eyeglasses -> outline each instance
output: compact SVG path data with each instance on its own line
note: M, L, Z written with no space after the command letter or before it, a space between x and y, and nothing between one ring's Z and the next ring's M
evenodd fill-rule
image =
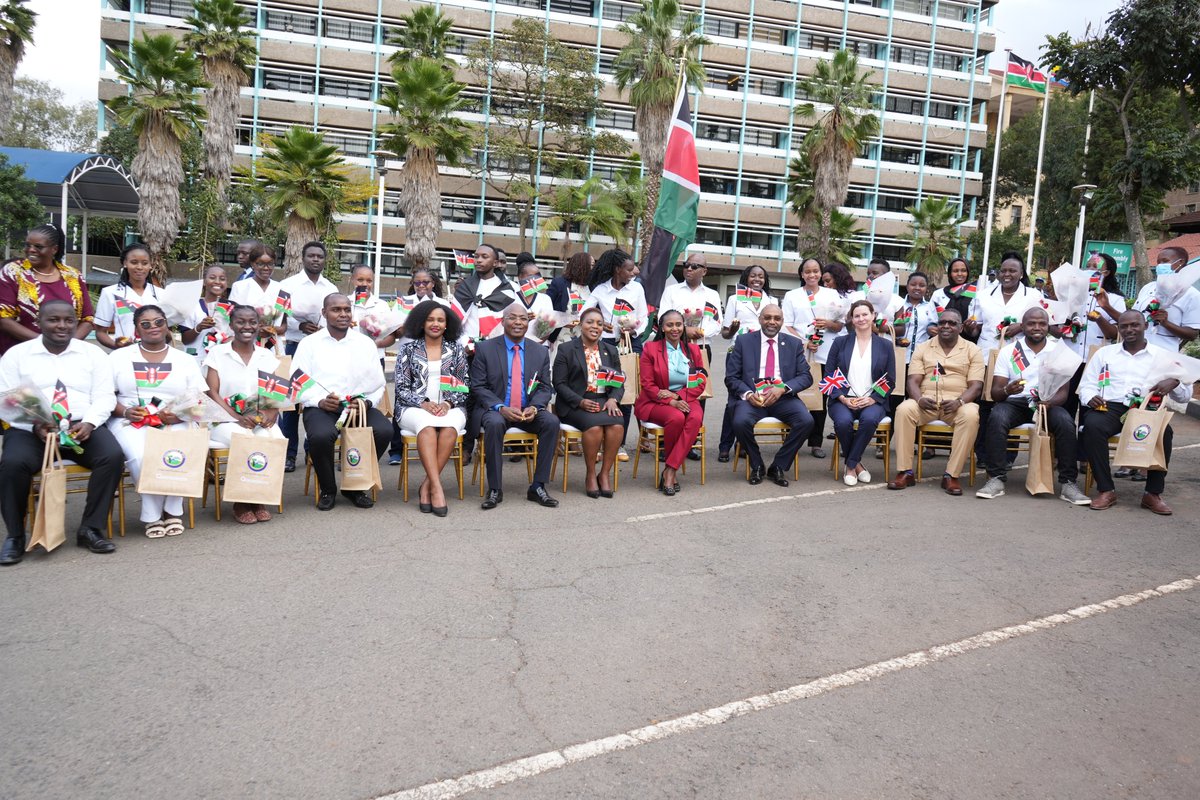
M699 269L706 269L705 265L690 263L686 263L683 267L684 270L687 271Z
M963 323L955 320L940 320L937 322L937 326L943 326L958 327Z
M138 323L138 327L144 330L150 330L166 326L167 322L166 318L160 318L153 320L144 320Z
M413 280L412 283L413 286L428 286L433 285L433 280Z

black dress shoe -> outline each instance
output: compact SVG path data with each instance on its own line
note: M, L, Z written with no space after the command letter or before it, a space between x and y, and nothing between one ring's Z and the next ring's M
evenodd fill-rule
M599 492L599 496L603 498L611 499L615 496L613 490L605 490L601 489Z
M535 502L544 507L554 508L558 506L559 502L548 494L544 487L539 487L535 488L531 487L527 492L527 501Z
M489 490L484 500L481 504L481 508L484 510L489 510L493 509L498 505L503 502L504 497L502 491L494 490Z
M722 451L718 453L717 461L721 463L728 463L731 459L729 451Z
M786 487L790 484L786 477L786 473L781 467L773 466L767 470L767 478L779 486Z
M368 492L362 491L343 491L342 494L358 508L368 509L373 507L376 503L371 498Z
M0 565L14 565L18 563L22 560L25 547L25 543L23 538L6 538L0 551Z
M660 490L665 496L672 497L676 494L676 490L674 486L669 486L664 483L660 485Z
M448 506L441 506L439 507L432 507L431 511L435 517L446 517L448 514Z
M589 490L585 489L585 495L593 499L599 499L600 495L600 490Z
M336 497L333 493L321 493L317 503L317 510L322 511L328 511L335 507Z
M431 503L427 503L419 502L419 509L420 513L432 513L433 507Z
M291 473L295 471L296 467L296 458L287 458L285 461L285 467L284 469L285 473Z
M761 465L757 467L752 467L750 471L749 482L750 485L757 485L762 483L764 475L764 469Z
M697 461L701 461L701 454L697 449L693 449L689 451L687 456L688 460Z
M76 538L77 546L83 547L94 553L98 553L102 554L111 553L116 550L116 545L110 540L106 539L98 529L82 527L77 531Z

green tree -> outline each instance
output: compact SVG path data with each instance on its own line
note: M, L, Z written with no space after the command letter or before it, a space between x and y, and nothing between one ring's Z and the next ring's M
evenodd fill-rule
M181 150L182 143L205 113L195 100L195 90L205 85L195 56L178 47L175 39L169 34L151 35L143 34L143 38L132 43L130 55L115 52L110 55L116 73L129 87L131 93L112 99L110 106L121 122L131 127L138 137L138 149L131 169L138 182L140 198L138 221L143 240L151 251L152 277L162 283L166 277L165 260L175 242L185 217L180 198L180 187L185 177Z
M3 246L0 251L6 251L13 246L19 246L27 230L41 223L45 218L46 212L36 198L36 183L25 176L24 170L19 166L11 164L5 156L0 155L0 234L3 238Z
M351 176L351 168L335 146L325 144L322 134L294 126L280 136L264 135L264 149L256 165L257 178L270 190L265 193L266 207L275 223L286 225L285 268L291 275L300 269L303 243L314 240L323 240L331 236L335 228L335 214L357 211L372 193L372 185L366 179L354 180Z
M0 131L6 130L13 107L13 93L14 81L17 68L24 55L26 47L32 44L37 14L25 6L28 0L4 0L0 5Z
M405 16L403 29L397 41L401 49L393 58L392 75L394 84L385 89L378 102L391 113L391 121L381 127L382 146L405 160L401 175L401 206L404 212L406 231L405 256L412 268L427 268L432 262L441 228L440 199L441 195L439 163L458 167L470 157L474 144L474 126L460 118L467 105L462 93L467 86L455 79L453 62L446 60L450 22L445 16L427 6Z
M1200 40L1200 0L1129 0L1109 16L1104 30L1074 42L1068 33L1047 37L1043 64L1058 66L1074 94L1095 90L1097 101L1116 117L1122 133L1125 155L1109 170L1123 205L1140 280L1150 280L1142 199L1147 190L1165 191L1200 176L1200 148L1196 120L1200 74L1200 54L1195 44ZM1153 112L1170 100L1174 110L1164 115Z
M959 228L967 219L959 214L959 208L946 197L926 197L919 204L906 208L907 212L912 215L911 229L914 240L906 259L935 281L943 276L947 265L962 249L963 241Z
M64 102L63 93L46 82L26 77L17 77L13 89L13 105L7 128L0 132L0 145L85 153L94 151L97 143L97 115L94 103L82 103L72 106Z
M611 188L598 175L581 180L574 177L583 170L581 164L574 170L566 170L561 184L552 189L547 199L552 213L541 221L539 226L541 247L547 247L553 233L560 232L564 234L560 255L564 262L571 257L574 247L573 233L578 232L582 243L586 247L593 232L605 235L619 241L625 233L625 219L621 208Z
M618 91L628 92L629 101L636 111L635 128L646 175L646 204L641 227L641 254L648 253L660 186L670 121L681 75L687 87L703 90L706 74L698 55L699 48L711 42L702 34L703 27L700 14L683 14L679 0L643 0L641 9L618 26L618 31L629 38L614 61L613 72Z
M620 135L592 130L588 121L605 108L599 96L602 83L594 73L595 58L587 49L567 46L552 35L542 19L518 18L504 34L475 44L468 53L467 66L479 82L490 87L487 112L491 119L486 132L487 154L482 173L489 186L513 204L520 233L519 250L527 250L528 234L536 207L542 198L541 177L564 175L576 161L593 153L606 154L626 152L627 147Z
M231 178L240 108L240 89L249 82L248 68L255 60L257 52L254 40L243 27L248 21L245 11L232 0L194 0L194 13L185 20L191 29L184 37L184 43L195 52L203 67L205 79L209 87L205 97L207 124L202 128L205 154L205 176L213 185L204 191L215 201L208 205L220 214L214 219L206 220L205 224L219 223L223 219L228 185Z
M873 108L872 96L876 89L869 81L873 73L869 71L860 73L856 55L840 49L831 60L818 60L812 76L800 81L797 90L812 101L798 106L795 113L801 119L813 122L804 138L801 153L808 160L811 171L811 202L818 231L818 241L829 238L833 212L845 202L849 184L849 173L853 160L879 132L879 119ZM819 113L816 103L828 109Z
M646 177L641 168L640 158L634 153L627 158L627 164L617 170L612 188L614 199L621 211L624 219L623 234L619 239L620 247L631 249L638 239L640 225L646 211Z
M1027 234L1021 232L1017 225L1010 224L1004 228L993 228L991 243L991 252L997 255L990 268L994 269L998 267L998 255L1010 251L1024 253L1027 246ZM965 238L966 248L972 253L977 255L982 253L985 235L985 228L981 225ZM971 266L972 278L977 277L986 271L987 266L974 262ZM1035 261L1039 250L1035 245Z

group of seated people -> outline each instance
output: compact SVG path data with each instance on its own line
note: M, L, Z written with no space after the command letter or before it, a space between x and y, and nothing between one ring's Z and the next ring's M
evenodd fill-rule
M506 433L517 431L537 437L536 455L526 499L549 509L560 504L546 489L563 424L580 432L588 498L614 498L612 478L630 416L661 429L663 464L658 489L668 497L681 492L681 467L697 446L706 397L712 396L702 335L680 309L661 308L650 340L641 347L636 387L628 384L617 342L623 328L612 308L638 269L627 255L611 250L609 280L578 311L570 332L553 350L530 336L531 304L512 301L502 310L501 335L469 338L473 353L463 346L463 316L437 296L418 301L404 320L396 361L394 407L381 412L386 385L375 337L355 332L355 300L334 290L321 297L319 315L291 348L293 370L312 378L317 388L298 399L321 512L334 508L339 493L335 452L348 402L363 404L378 458L399 433L414 440L425 474L418 491L419 512L445 518L449 510L441 475L460 439L465 453L482 437L485 487L484 511L502 504ZM202 359L174 347L166 311L149 299L139 263L134 283L144 292L127 320L127 342L111 341L111 353L82 341L90 329L76 298L51 296L37 304L36 334L8 347L0 363L0 392L28 383L46 394L65 391L66 429L81 451L68 457L92 471L77 543L96 554L116 549L100 530L124 469L137 481L148 429L185 427L190 423L147 405L148 394L160 405L187 392L203 391L229 416L208 434L216 445L228 447L235 432L283 439L283 408L239 407L233 398L255 394L261 373L273 373L280 365L277 347L263 347L263 310L240 302L230 308L228 341L207 343ZM950 495L962 495L960 476L979 434L985 362L982 348L963 337L964 320L958 308L944 307L928 325L930 337L909 350L904 400L892 412L890 403L898 373L896 340L881 335L878 311L866 297L852 300L842 322L847 330L823 351L821 387L845 463L844 480L849 486L873 480L862 461L880 423L891 415L898 470L888 489L912 487L917 427L939 420L952 427L952 447L941 486ZM1089 360L1078 385L1031 403L1030 390L1040 357L1059 344L1049 335L1047 312L1033 304L1004 333L1020 339L1027 364L1020 376L1008 373L1009 349L1000 351L982 443L989 480L976 495L990 500L1005 493L1008 429L1029 421L1038 402L1046 407L1063 500L1103 511L1116 501L1108 447L1136 390L1185 400L1189 387L1149 376L1154 359L1141 311L1116 314L1120 343L1104 346ZM764 294L725 357L726 419L749 464L749 484L789 485L787 473L817 424L803 394L814 384L812 353L820 343L787 333L785 310ZM23 557L29 487L42 462L44 440L58 429L42 424L13 426L6 432L0 466L0 500L7 531L0 564L16 564ZM142 494L140 517L150 539L182 534L183 497ZM786 425L781 445L767 466L754 427L768 417ZM1159 515L1172 513L1162 499L1166 472L1150 470L1141 505ZM1100 494L1091 500L1076 485L1080 459L1090 462ZM235 504L234 517L245 525L272 518L265 505ZM371 508L375 501L367 490L340 492L354 507ZM1066 406L1072 394L1082 403L1082 434ZM40 248L30 245L22 270L35 270ZM1170 458L1170 429L1163 444ZM305 279L318 286L315 269ZM634 403L622 401L636 388Z

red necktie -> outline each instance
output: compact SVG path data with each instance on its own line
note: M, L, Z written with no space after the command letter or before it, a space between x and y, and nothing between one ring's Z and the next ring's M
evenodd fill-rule
M520 345L513 345L512 349L513 353L511 362L510 383L510 391L509 406L515 409L521 409L523 406L522 402L523 396L523 372L521 360Z
M776 341L772 338L767 338L768 351L767 351L764 377L768 380L774 380L775 376L776 362L775 351L774 346Z

